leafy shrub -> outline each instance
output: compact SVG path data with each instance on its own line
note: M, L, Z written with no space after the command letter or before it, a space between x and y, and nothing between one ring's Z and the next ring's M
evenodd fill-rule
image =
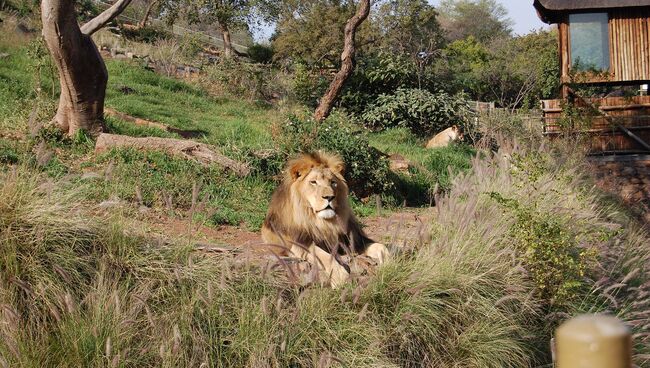
M273 50L272 46L256 43L249 47L247 51L248 57L254 62L258 63L267 64L271 63L273 56Z
M427 78L419 75L417 65L410 59L402 55L384 52L363 57L358 62L353 74L343 89L339 104L352 113L361 114L380 94L393 94L398 88L428 88L432 87Z
M523 260L524 266L530 273L531 279L535 282L537 294L540 299L549 301L554 305L567 305L576 298L578 292L585 286L583 280L588 263L590 253L579 248L576 237L565 224L569 219L556 214L537 212L533 206L526 205L515 199L507 198L496 192L490 192L490 197L500 204L514 215L515 221L509 232L519 257Z
M160 40L166 40L173 39L173 35L168 31L154 26L148 25L149 26L134 28L120 28L120 32L124 38L133 41L138 42L149 43L153 43Z
M76 2L76 10L79 21L85 22L89 21L100 13L100 11L96 4L90 0L83 0Z
M368 110L361 115L361 120L366 127L375 130L381 130L391 127L406 127L412 130L416 135L430 135L443 130L453 125L463 126L470 110L466 100L460 95L453 96L441 91L434 93L419 89L404 89L400 88L393 95L381 94L376 101L369 106Z
M223 94L253 100L263 99L268 100L286 95L287 94L283 77L281 73L267 65L257 64L239 61L231 59L223 59L217 63L204 68L205 74L201 82L208 90L218 94Z
M274 133L274 138L281 151L290 154L320 150L338 153L344 160L346 165L345 176L351 191L359 197L363 197L373 194L386 192L393 188L393 183L389 175L389 164L387 159L377 150L370 146L365 133L356 126L334 116L321 123L317 123L311 118L303 119L293 116Z
M0 138L0 164L16 164L19 160L19 156L17 151L14 145L10 144L10 142Z
M320 97L324 94L329 84L326 78L308 69L307 65L301 64L297 64L294 71L294 76L292 88L292 93L295 100L312 108L316 106Z

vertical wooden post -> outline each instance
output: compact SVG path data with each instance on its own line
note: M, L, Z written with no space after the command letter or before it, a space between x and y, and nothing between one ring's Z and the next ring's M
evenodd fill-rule
M619 320L614 317L602 315L584 315L571 319L563 324L557 329L555 340L556 344L557 368L632 368L631 353L632 342L629 329Z

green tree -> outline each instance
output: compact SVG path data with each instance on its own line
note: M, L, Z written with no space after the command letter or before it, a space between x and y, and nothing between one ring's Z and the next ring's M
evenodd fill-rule
M441 14L441 23L447 34L447 38L451 41L457 40L472 36L481 42L486 42L492 39L508 37L512 34L511 24L512 20L508 17L508 13L506 8L495 0L443 0L439 6L439 10Z
M438 14L434 7L424 0L390 0L380 5L376 16L373 20L377 25L382 34L378 47L383 50L413 56L421 52L428 54L440 48L444 42L443 32L437 19Z
M275 33L272 38L272 43L276 60L289 60L319 67L338 67L340 63L340 56L343 49L343 35L346 22L354 13L356 8L353 2L337 0L312 0L302 1L288 0L283 3L280 13ZM365 44L367 40L362 30L357 36L360 44ZM365 28L366 24L360 27Z
M232 44L231 37L231 31L252 28L264 22L269 22L276 19L279 11L279 2L271 0L165 0L161 6L167 14L168 19L172 24L180 16L184 16L189 23L200 24L209 24L216 23L222 37L225 57L229 58L237 53Z
M536 105L540 98L553 98L559 91L559 67L557 51L556 32L538 31L520 37L493 39L487 46L471 36L451 43L444 49L443 57L435 63L434 72L438 79L446 82L447 90L451 92L466 92L472 99L496 102L499 106L509 108L531 107Z
M540 99L553 97L559 92L559 66L557 46L557 37L555 32L540 31L509 39L494 40L490 48L491 56L486 68L482 70L482 83L487 87L489 100L495 101L502 106L510 109L535 106Z
M477 100L486 100L488 91L488 87L483 80L484 71L488 66L491 59L491 54L487 47L472 36L467 37L450 43L443 51L443 56L436 61L433 68L438 80L445 81L446 90L453 93L460 92L464 92L471 98Z

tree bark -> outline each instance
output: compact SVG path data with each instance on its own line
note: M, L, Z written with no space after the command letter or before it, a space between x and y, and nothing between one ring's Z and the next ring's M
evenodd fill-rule
M153 8L158 2L158 0L151 0L147 7L144 15L138 26L140 28L145 28Z
M140 150L157 150L185 158L195 160L204 165L217 164L231 171L239 176L246 176L250 174L251 170L248 165L231 159L218 153L208 145L194 141L177 139L152 137L141 138L103 133L97 139L95 149L96 153L104 152L113 148L134 148Z
M231 35L229 29L225 23L219 22L219 26L221 34L222 34L222 38L224 45L224 57L227 58L232 58L233 54L234 54L231 39Z
M344 32L344 48L341 57L342 64L340 69L335 76L328 89L322 98L314 114L315 121L322 122L329 115L336 100L344 84L353 71L355 63L355 37L357 29L369 15L370 7L370 0L361 0L359 6L355 15L347 21Z
M83 130L92 135L98 135L104 128L103 119L104 101L108 75L105 65L90 35L102 27L116 16L129 4L131 0L121 0L80 28L77 22L74 6L74 0L41 0L41 15L43 26L42 33L47 46L58 69L61 91L58 109L53 121L62 131L71 136L79 130Z

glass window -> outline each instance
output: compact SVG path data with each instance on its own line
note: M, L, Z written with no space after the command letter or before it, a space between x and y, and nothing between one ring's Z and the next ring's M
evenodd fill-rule
M572 14L569 16L570 30L571 64L574 69L581 70L589 70L606 71L610 68L609 51L608 13L585 13L583 14Z

